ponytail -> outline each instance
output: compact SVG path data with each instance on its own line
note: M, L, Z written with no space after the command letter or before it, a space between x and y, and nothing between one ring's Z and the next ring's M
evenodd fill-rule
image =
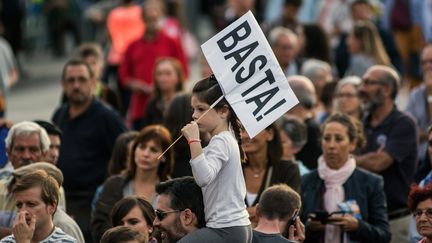
M229 118L228 120L231 125L233 131L238 144L239 149L240 153L240 158L242 163L246 161L246 155L242 148L241 143L241 135L240 137L241 124L239 120L231 107L231 106L228 105L230 114L229 113Z

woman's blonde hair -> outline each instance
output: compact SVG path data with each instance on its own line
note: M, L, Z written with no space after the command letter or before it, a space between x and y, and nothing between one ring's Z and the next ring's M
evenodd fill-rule
M390 59L386 52L380 36L375 26L372 22L366 21L359 21L354 24L354 27L352 32L354 37L359 40L362 46L362 52L368 56L372 57L376 62L376 64L386 65L390 65Z

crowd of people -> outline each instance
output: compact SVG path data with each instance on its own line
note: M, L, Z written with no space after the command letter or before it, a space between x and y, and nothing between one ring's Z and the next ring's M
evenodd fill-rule
M250 10L254 13L291 88L299 100L298 104L254 137L249 136L222 91L217 80L204 57L196 54L196 39L183 20L188 1L134 0L106 1L84 5L78 0L46 0L44 4L54 56L70 55L61 73L61 100L50 121L41 120L12 122L4 118L0 122L0 194L0 242L77 242L81 243L158 242L319 242L332 243L359 242L432 243L432 34L431 30L432 0L365 0L203 1L216 33ZM19 62L13 60L21 45L11 38L8 22L2 19L5 38L0 37L0 115L4 116L7 109L7 91L19 78ZM64 31L72 31L77 46L71 55L64 52ZM191 72L190 62L199 62L201 79L188 83ZM406 109L396 102L402 88L410 90ZM80 29L80 21L87 21L94 31L92 42L84 42L90 33ZM96 38L102 29L110 37L103 41Z

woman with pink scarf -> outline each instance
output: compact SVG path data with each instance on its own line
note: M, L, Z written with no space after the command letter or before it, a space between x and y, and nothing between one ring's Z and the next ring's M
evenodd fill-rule
M321 143L323 154L318 161L318 168L310 173L303 176L301 189L303 206L302 219L306 227L306 242L340 243L359 242L365 242L370 243L377 242L381 243L390 241L390 236L385 195L383 189L383 180L381 176L356 168L355 158L351 154L357 147L359 136L354 120L346 115L340 114L334 114L329 117L322 126Z

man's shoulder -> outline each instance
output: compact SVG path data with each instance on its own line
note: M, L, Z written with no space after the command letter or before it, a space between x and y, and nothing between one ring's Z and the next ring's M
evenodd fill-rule
M65 243L76 243L77 241L76 239L71 236L67 234L61 229L57 227L56 226L54 231L49 238L44 241L41 242L44 243L60 243L58 242Z
M14 237L12 234L0 240L0 243L14 243L16 242Z
M253 238L252 243L292 243L294 242L287 239L280 234L275 234L273 233L269 234L253 230Z

